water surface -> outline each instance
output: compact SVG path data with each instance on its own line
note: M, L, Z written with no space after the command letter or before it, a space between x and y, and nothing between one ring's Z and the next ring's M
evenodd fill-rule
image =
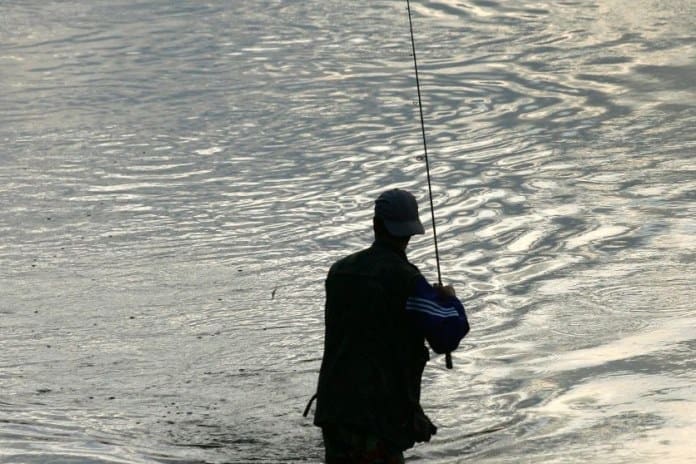
M0 205L0 462L320 462L322 452L319 432L300 413L315 387L323 336L323 277L332 261L371 242L371 201L386 187L409 188L420 198L424 221L427 195L405 4L401 2L273 1L192 3L72 0L4 2L0 9ZM409 462L531 462L686 463L696 452L691 438L696 430L695 200L696 182L696 4L692 1L438 1L412 2L444 277L465 301L473 327L449 370L435 357L424 375L424 406L440 428L433 441L407 452ZM408 256L432 279L436 278L431 234L412 241Z

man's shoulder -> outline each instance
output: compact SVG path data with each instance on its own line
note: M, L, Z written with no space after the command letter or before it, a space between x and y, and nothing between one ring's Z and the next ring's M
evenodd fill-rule
M346 256L336 261L330 268L329 275L339 273L354 272L372 274L391 274L402 279L410 279L421 275L419 269L406 259L391 251L374 245Z
M329 274L352 268L359 265L363 262L368 260L371 248L366 248L343 257L334 262L330 269Z

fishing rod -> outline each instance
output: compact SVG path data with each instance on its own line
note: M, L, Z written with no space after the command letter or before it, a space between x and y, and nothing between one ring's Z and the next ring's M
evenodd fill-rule
M422 135L424 151L424 156L426 167L427 180L433 232L434 244L437 271L438 283L441 288L442 283L436 226L430 172L423 111L421 94L416 53L412 19L411 14L410 1L406 0L409 22L410 35L411 41L417 91ZM447 352L445 358L447 369L453 369L451 353Z

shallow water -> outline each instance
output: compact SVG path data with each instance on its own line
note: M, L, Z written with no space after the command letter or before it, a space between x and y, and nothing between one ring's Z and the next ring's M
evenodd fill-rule
M426 186L405 6L402 2L271 1L190 3L74 0L5 2L0 7L0 205L0 462L318 462L322 453L319 432L300 414L314 388L321 355L323 276L333 260L370 242L370 204L380 191L397 185L416 192L426 219ZM433 441L407 452L409 462L533 462L684 463L696 454L692 439L696 426L696 327L695 300L696 207L696 4L692 1L436 1L412 2L444 276L464 299L474 329L454 355L455 369L449 372L436 357L425 371L423 404L440 428ZM436 278L431 237L414 239L408 255L432 279Z

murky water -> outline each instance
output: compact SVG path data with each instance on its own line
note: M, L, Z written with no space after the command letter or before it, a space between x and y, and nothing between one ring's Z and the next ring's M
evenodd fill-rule
M0 7L0 83L0 462L317 462L322 454L319 432L300 413L314 388L321 355L324 275L332 261L371 242L370 205L379 192L394 185L414 190L425 208L426 190L405 4L400 1L348 1L150 2L146 1L4 1ZM473 327L449 372L436 357L424 373L424 406L441 429L433 442L409 451L409 462L686 463L696 455L696 332L694 259L696 252L696 2L689 0L515 1L413 1L413 5L444 275L466 302ZM430 235L413 241L409 255L431 279L436 276Z

